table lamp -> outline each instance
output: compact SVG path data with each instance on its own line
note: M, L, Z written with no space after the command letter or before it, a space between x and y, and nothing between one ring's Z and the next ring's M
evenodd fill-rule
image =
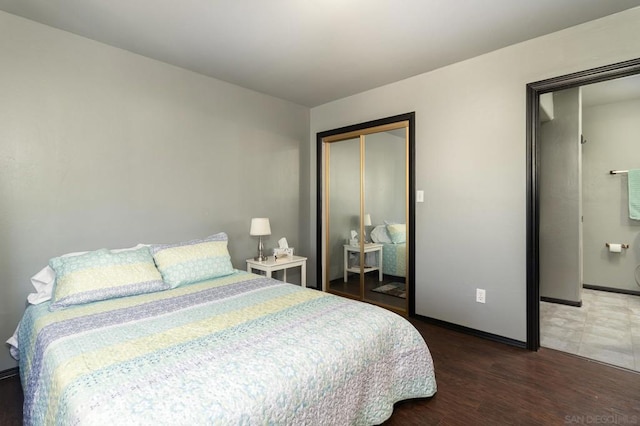
M372 226L371 218L370 214L366 213L364 217L363 229L364 233L363 232L364 242L367 243L368 243L368 241L366 231L366 227L368 226Z
M251 222L250 233L251 236L259 236L258 252L258 256L254 257L254 260L261 261L267 260L267 257L263 255L264 245L263 247L262 236L269 235L271 234L270 223L268 218L252 218Z

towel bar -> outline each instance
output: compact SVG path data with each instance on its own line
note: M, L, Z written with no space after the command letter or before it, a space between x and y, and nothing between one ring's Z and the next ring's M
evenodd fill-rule
M624 249L628 249L630 247L629 244L621 244L621 247ZM610 245L610 243L606 243L605 246L608 248Z

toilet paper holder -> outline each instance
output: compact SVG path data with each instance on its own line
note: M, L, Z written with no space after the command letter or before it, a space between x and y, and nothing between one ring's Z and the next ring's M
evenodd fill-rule
M626 249L628 249L630 247L629 244L621 244L621 248ZM605 243L605 245L608 249L610 247L610 243Z

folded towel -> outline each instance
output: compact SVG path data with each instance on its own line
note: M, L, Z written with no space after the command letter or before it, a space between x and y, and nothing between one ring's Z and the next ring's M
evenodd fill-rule
M631 219L640 220L640 169L628 170L628 187L629 209L629 216Z

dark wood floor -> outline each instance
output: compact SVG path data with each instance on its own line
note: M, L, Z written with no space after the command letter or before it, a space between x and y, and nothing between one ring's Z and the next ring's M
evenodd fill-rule
M507 425L618 424L640 424L640 374L612 367L572 355L544 348L537 352L531 352L449 330L412 319L411 321L426 339L434 360L438 390L433 398L407 401L396 404L393 415L384 425ZM0 425L21 425L21 420L22 395L19 378L0 379Z
M13 376L13 377L2 379L0 381L0 426L18 425L22 425L22 407L23 399L19 376Z
M373 271L364 275L365 300L370 303L391 307L406 313L408 308L406 298L403 298L372 291L374 289L385 284L396 282L404 282L405 278L388 275L385 274L382 281L379 280L379 275L377 271ZM330 281L329 285L329 289L341 293L345 293L349 295L360 296L360 274L349 273L348 277L348 281L345 283L342 277Z
M411 319L411 321L425 338L434 360L438 392L433 398L396 403L393 415L384 425L552 425L575 424L640 424L640 374L606 365L565 353L545 348L532 352L460 333Z

